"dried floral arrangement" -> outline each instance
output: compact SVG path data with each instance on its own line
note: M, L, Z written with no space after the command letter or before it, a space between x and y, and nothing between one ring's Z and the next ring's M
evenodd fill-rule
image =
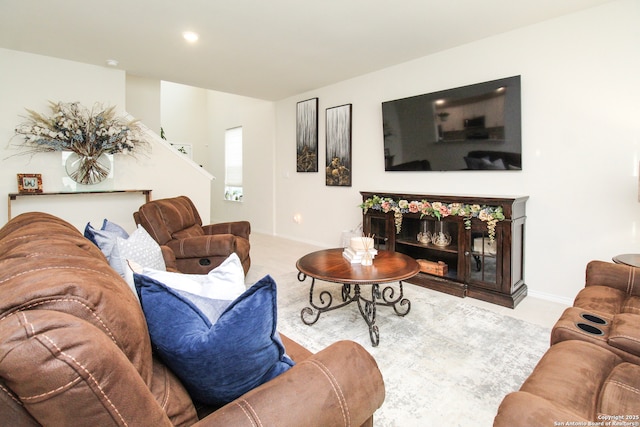
M143 137L143 132L137 120L129 120L117 114L114 107L104 107L97 102L90 110L77 102L48 102L52 114L46 115L27 109L26 121L18 125L15 129L16 136L22 136L23 140L17 145L26 150L19 154L34 154L42 152L63 151L69 151L77 154L83 161L79 174L91 172L102 174L107 173L97 160L103 154L115 154L119 153L132 154L148 148L148 143Z
M30 148L25 154L54 151L71 151L83 156L98 156L104 153L110 154L123 153L130 154L148 144L142 137L142 132L137 120L132 121L116 114L115 107L104 107L97 102L90 110L76 102L69 103L59 102L50 102L51 115L49 116L27 109L28 115L26 121L18 125L15 130L16 134L25 137L20 146Z

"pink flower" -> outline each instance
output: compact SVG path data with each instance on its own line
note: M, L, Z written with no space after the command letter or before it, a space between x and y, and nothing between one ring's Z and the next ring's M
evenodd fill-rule
M450 214L450 210L449 209L446 205L442 204L439 209L440 212L443 217L447 216Z
M410 213L415 213L419 212L420 208L418 202L414 201L412 201L411 203L410 201L408 208Z
M383 211L385 213L389 211L391 207L390 203L387 201L385 201L381 203L381 207Z

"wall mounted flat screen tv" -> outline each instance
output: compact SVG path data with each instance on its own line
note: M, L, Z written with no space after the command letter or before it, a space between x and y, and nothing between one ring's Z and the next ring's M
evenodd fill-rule
M385 167L385 171L458 171L481 170L522 170L521 123L521 99L520 76L501 79L390 101L382 102Z

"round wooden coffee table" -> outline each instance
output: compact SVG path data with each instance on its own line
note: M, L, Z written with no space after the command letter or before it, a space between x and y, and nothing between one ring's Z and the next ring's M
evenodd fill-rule
M418 264L413 258L400 253L380 250L375 257L371 266L363 266L358 263L352 263L343 256L343 247L317 251L306 255L299 259L296 264L298 271L298 280L303 281L308 277L312 278L310 287L309 298L310 307L303 308L301 312L301 319L306 325L311 325L317 322L321 313L337 309L352 303L357 303L360 313L368 326L372 345L376 347L379 343L379 331L376 322L376 305L392 306L397 315L404 316L410 311L410 301L404 297L402 281L414 276L421 270ZM314 298L315 279L342 284L341 301L334 302L333 296L330 292L325 290L321 292ZM371 299L366 298L360 290L363 285L371 285ZM396 298L396 290L391 286L386 286L381 292L380 284L399 282L399 291Z

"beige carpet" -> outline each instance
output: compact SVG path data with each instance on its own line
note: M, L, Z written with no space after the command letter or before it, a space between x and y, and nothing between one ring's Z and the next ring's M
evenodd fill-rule
M272 274L278 285L279 299L278 330L315 352L338 340L345 339L353 340L364 346L377 360L385 381L386 397L384 404L375 414L375 425L379 427L446 426L491 426L499 404L506 394L518 389L548 347L550 329L472 305L464 299L454 297L405 283L405 295L411 302L411 311L404 317L397 316L391 307L378 307L376 323L380 333L379 347L372 347L367 327L355 304L323 314L314 325L308 326L302 323L299 312L308 305L310 280L299 282L294 268L288 272L270 273L268 267L254 265L248 280L256 280L266 274ZM317 281L317 288L330 290L336 299L340 299L340 286Z

